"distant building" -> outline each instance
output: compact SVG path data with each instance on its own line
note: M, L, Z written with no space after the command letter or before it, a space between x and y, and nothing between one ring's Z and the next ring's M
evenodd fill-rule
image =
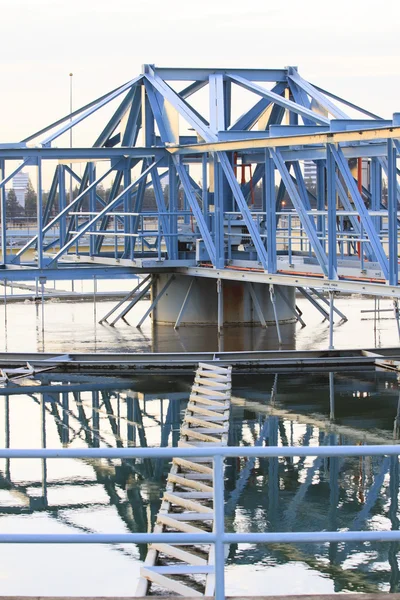
M304 160L304 178L306 186L310 187L312 186L316 186L317 182L317 167L315 162L310 160Z
M12 180L12 186L15 192L18 203L25 209L25 195L27 190L29 179L29 175L25 172L21 171L16 174Z

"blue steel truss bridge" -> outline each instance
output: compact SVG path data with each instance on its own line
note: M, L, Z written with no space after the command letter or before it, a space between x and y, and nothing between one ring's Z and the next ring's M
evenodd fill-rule
M399 298L400 292L398 276L399 172L396 164L400 148L400 112L386 120L303 79L295 66L278 69L159 68L153 65L144 65L142 74L16 143L0 143L1 237L2 263L0 278L19 281L47 277L53 279L76 279L130 276L142 272L273 285L360 293ZM21 229L17 236L8 213L6 189L16 174L27 167L37 171L37 209L34 229ZM78 129L95 121L97 127L104 108L109 111L91 147L69 147L69 133L79 140ZM43 188L47 178L50 190L44 203Z

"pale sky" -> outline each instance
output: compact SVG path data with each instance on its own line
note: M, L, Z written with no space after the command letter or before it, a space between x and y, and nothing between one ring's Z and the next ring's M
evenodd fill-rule
M154 63L159 66L185 66L281 68L287 65L297 65L303 77L385 117L400 110L400 0L338 0L331 2L312 0L255 0L251 2L231 0L151 0L0 0L2 28L0 39L2 85L0 123L0 142L16 141L69 112L69 71L74 72L74 104L75 108L110 90L140 73L142 63Z

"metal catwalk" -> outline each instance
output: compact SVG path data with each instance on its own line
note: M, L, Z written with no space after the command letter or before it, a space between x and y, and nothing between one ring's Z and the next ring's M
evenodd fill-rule
M135 273L176 273L191 276L399 297L398 272L398 216L399 184L397 156L400 151L400 114L396 112L391 120L382 118L303 79L296 67L276 69L203 69L159 68L153 65L144 65L142 74L16 143L0 143L0 180L2 279L27 280L44 277L55 279L76 279L129 276ZM20 170L33 167L37 175L37 208L34 227L17 230L7 210L6 187ZM103 108L110 109L92 147L68 147L69 132L74 130L74 139L80 139L80 127L97 128ZM45 203L42 192L47 178L50 190ZM79 188L74 198L71 183ZM78 163L84 166L79 175Z

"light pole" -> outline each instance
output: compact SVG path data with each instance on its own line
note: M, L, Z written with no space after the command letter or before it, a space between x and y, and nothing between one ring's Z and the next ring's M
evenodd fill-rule
M73 73L71 72L69 73L70 83L70 123L72 123L73 100ZM69 202L71 203L73 199L73 181L72 174L70 174L70 183ZM70 147L72 150L72 138L73 134L72 131L72 127L70 127ZM70 163L70 168L72 172L72 163Z

